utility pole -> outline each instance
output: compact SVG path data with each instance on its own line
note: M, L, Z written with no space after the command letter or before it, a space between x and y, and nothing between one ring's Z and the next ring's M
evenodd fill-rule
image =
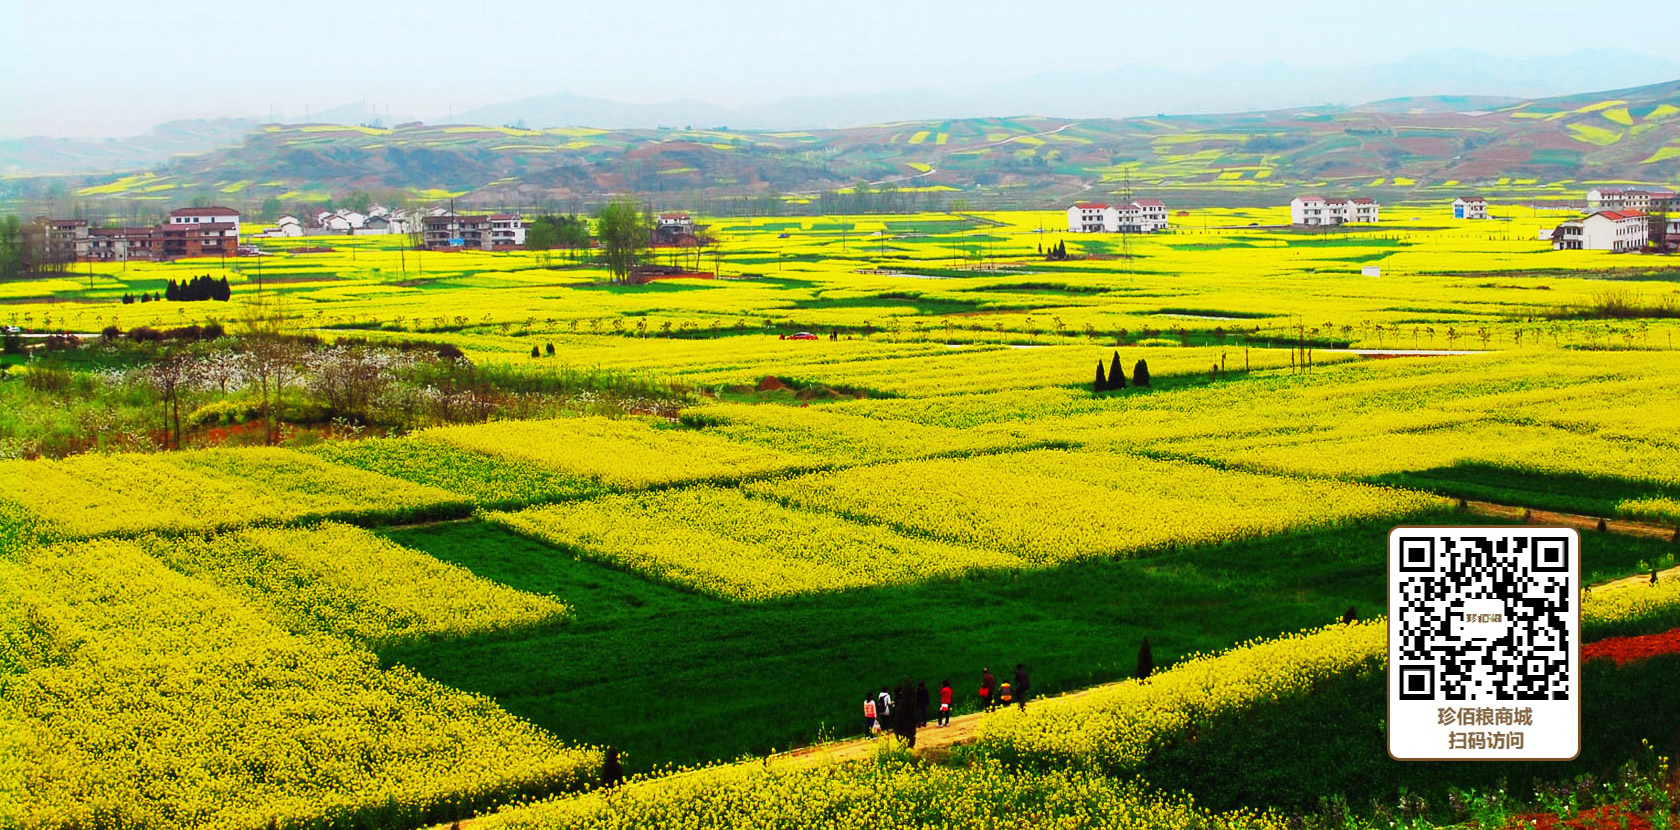
M1123 221L1120 225L1121 239L1121 256L1123 273L1130 274L1131 254L1129 241L1131 226ZM1121 206L1131 206L1134 201L1132 186L1128 172L1124 180L1123 188L1120 195Z

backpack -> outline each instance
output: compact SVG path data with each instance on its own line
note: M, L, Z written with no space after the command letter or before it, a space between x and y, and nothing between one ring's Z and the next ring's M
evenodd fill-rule
M1000 690L1000 700L1004 703L1010 703L1013 699L1012 691L1008 684L1004 684Z
M881 716L886 716L890 714L891 710L890 698L887 693L882 693L878 696L877 703L877 710Z

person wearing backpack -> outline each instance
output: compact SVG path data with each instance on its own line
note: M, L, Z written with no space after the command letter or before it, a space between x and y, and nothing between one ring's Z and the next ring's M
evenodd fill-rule
M939 693L940 706L937 725L942 727L949 725L953 691L949 680L944 680Z
M872 741L880 730L877 718L877 708L875 698L867 692L863 702L863 713L866 737Z
M1027 694L1030 687L1030 682L1027 671L1022 664L1018 663L1014 672L1015 679L1014 690L1018 707L1023 709L1027 700Z
M893 699L888 687L883 685L876 699L876 709L878 722L882 731L891 731L893 727Z

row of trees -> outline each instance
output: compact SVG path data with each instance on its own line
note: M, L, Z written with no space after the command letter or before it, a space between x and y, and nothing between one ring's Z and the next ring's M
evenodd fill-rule
M1110 367L1105 371L1103 360L1097 362L1095 378L1093 385L1093 392L1098 393L1127 388L1128 382L1118 351L1114 351ZM1131 384L1138 387L1149 387L1151 382L1146 360L1140 358L1133 367Z
M61 274L68 271L75 258L75 251L62 244L55 244L53 236L40 224L25 224L15 215L0 216L0 280L13 279L33 274Z
M189 281L185 280L178 283L174 279L169 280L163 298L170 301L190 302L195 301L228 301L231 296L231 289L226 275L218 280L206 275L200 275Z
M575 262L579 257L580 252L590 248L590 232L588 220L582 216L559 214L543 214L532 218L526 229L526 249L537 252L545 268L552 264L550 251L558 249L566 251L568 258Z

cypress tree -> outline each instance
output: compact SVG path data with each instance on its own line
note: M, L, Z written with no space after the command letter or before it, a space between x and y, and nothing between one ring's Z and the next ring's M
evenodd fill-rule
M231 288L228 281L228 278L224 275L220 281L219 289L215 298L216 300L225 302L230 300L231 296Z
M1357 611L1355 606L1350 605L1344 614L1341 619L1341 623L1351 623L1357 621Z
M1146 387L1150 386L1150 377L1147 365L1146 360L1140 358L1134 366L1132 381L1133 385L1139 387Z
M547 343L545 349L547 355L551 357L555 355L555 346L551 343Z
M1141 680L1150 676L1154 668L1154 663L1149 639L1144 637L1138 653L1136 670L1135 675L1137 679Z
M1097 364L1095 378L1093 386L1093 392L1098 393L1105 392L1110 388L1108 382L1105 377L1103 362L1099 360Z
M539 348L533 344L531 351L531 358L539 358L540 356Z
M179 292L175 280L169 279L165 291L165 298L171 301L175 301L179 299Z
M1127 381L1119 355L1117 350L1114 352L1109 370L1108 377L1111 388L1117 388L1122 389L1126 387Z

